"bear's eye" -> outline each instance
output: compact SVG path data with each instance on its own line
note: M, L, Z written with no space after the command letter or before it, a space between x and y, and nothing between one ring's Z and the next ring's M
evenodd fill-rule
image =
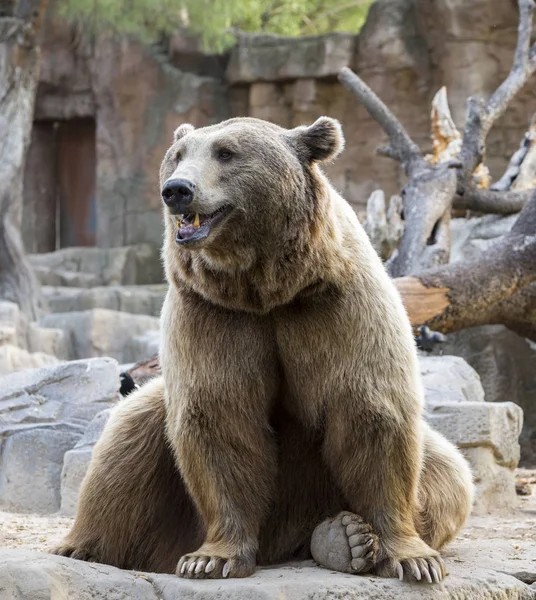
M181 152L178 152L175 157L175 160L177 163L181 161L182 160L182 156Z
M226 149L219 149L217 154L219 159L224 161L228 160L232 157L232 153L230 150Z

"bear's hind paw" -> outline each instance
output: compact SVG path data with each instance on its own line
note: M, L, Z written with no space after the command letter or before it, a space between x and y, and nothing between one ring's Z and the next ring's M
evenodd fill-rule
M378 538L369 524L365 523L361 517L353 513L345 511L340 513L333 519L328 519L317 526L313 533L311 541L311 552L315 560L323 567L342 572L356 574L362 574L370 572L375 565L377 559L378 545Z
M99 560L90 552L82 548L79 548L68 544L64 544L54 548L49 551L49 553L70 558L87 562L99 562Z

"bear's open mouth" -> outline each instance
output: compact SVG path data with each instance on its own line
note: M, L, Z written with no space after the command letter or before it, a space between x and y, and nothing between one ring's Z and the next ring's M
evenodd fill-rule
M176 236L175 240L177 244L184 245L205 239L209 234L215 225L218 223L231 211L232 207L228 205L224 205L212 213L207 215L199 213L188 213L175 215L177 228Z

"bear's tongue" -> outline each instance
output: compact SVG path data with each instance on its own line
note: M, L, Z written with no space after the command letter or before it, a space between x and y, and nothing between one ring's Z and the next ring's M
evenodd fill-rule
M197 233L201 233L208 225L210 221L210 215L200 215L199 213L195 213L195 215L188 215L177 218L176 221L178 232L182 239L186 239L191 237Z

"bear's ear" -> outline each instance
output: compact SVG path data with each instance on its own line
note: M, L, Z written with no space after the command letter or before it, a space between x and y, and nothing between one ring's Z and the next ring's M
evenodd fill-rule
M186 123L181 125L174 131L174 142L176 142L187 134L193 131L194 131L195 127L190 124Z
M323 162L334 158L344 149L344 138L340 123L335 119L323 116L319 118L310 126L304 126L298 127L292 130L293 136L298 145L299 150L303 153L305 160Z

